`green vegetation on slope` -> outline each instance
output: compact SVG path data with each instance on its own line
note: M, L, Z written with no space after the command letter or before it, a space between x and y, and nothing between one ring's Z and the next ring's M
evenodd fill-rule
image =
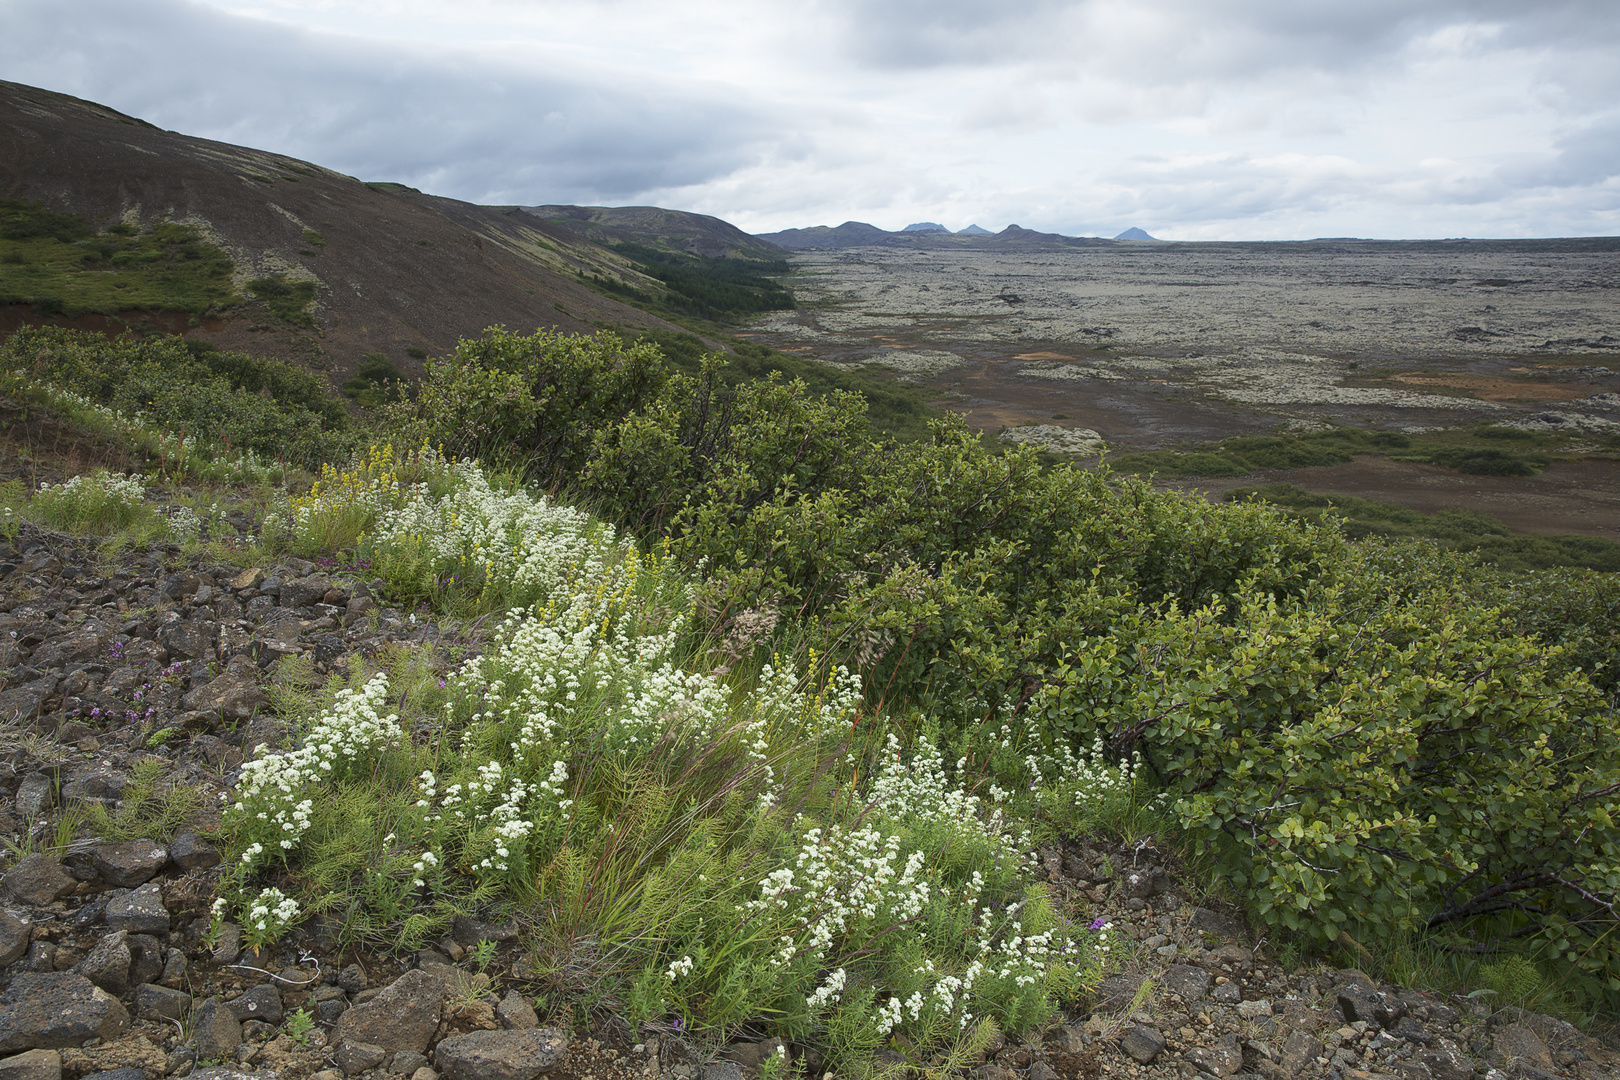
M352 449L355 439L348 416L319 375L296 365L219 350L208 344L167 337L109 339L98 334L53 327L20 329L0 346L0 370L80 395L90 402L186 438L198 439L231 453L248 452L269 460L281 459L312 467Z
M430 370L416 404L396 418L416 437L519 464L549 488L567 492L708 573L699 601L726 623L761 610L810 628L818 655L849 658L872 696L929 718L953 748L976 747L1000 762L997 782L1012 791L1029 784L1017 748L1089 747L1098 738L1116 756L1139 752L1175 802L1177 816L1261 918L1325 945L1473 933L1534 948L1588 996L1620 993L1611 896L1620 834L1609 816L1620 760L1609 726L1614 683L1597 661L1616 623L1556 621L1535 630L1560 646L1520 636L1528 605L1590 614L1592 604L1560 601L1560 588L1620 595L1615 579L1538 578L1539 591L1505 592L1494 577L1429 545L1358 544L1254 502L1214 507L1101 471L1043 467L1030 451L988 455L958 421L937 423L931 441L908 445L869 442L858 397L812 397L803 385L775 379L726 386L714 362L696 376L661 373L652 353L620 342L490 333ZM1276 444L1256 439L1243 448L1273 453Z
M174 311L197 315L238 301L230 282L231 260L222 250L203 241L195 228L166 221L142 232L129 225L117 224L98 234L78 216L53 213L37 203L0 199L0 303L31 303L41 315L115 314L125 310Z
M710 1032L743 1025L824 1046L841 1071L860 1076L886 1046L920 1067L990 1031L962 1017L1025 1031L1100 973L1098 941L1061 922L1013 853L1074 829L1115 792L1154 803L1276 939L1320 952L1491 947L1522 959L1591 1010L1620 1004L1619 747L1614 740L1620 577L1588 572L1504 574L1427 541L1358 540L1257 501L1212 506L1107 471L1047 466L1023 447L992 455L954 418L912 443L872 438L861 397L774 376L730 382L718 356L685 373L647 342L491 331L429 365L416 394L380 414L393 446L435 446L520 471L526 485L425 449L329 462L315 488L290 495L266 528L266 543L365 563L396 600L431 605L447 616L513 615L479 657L438 678L414 648L356 665L345 678L280 697L305 738L285 755L246 771L221 835L231 847L226 910L266 913L253 933L272 936L313 908L330 911L350 940L415 944L469 905L497 904L527 914L553 988L640 1019L680 1018Z
M791 268L787 260L766 260L731 257L707 257L690 253L667 250L632 242L619 242L613 250L634 260L637 268L664 283L669 293L662 303L672 311L714 321L724 321L739 316L775 310L791 310L794 306L793 293L771 278L789 273Z
M783 378L802 382L813 396L819 397L841 391L860 395L866 402L868 426L876 436L913 440L927 437L929 421L941 415L926 404L927 392L918 387L854 371L846 371L769 348L762 344L720 335L733 352L720 357L719 377L727 386L736 387L745 382L769 377L774 373ZM619 333L628 340L643 339L655 343L675 369L691 377L699 374L710 355L703 341L691 333L640 328L619 328Z

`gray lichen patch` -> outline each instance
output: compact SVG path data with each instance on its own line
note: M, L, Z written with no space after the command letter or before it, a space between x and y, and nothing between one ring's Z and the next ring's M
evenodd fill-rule
M1081 428L1066 428L1055 425L1038 424L1005 429L998 436L1002 441L1030 446L1057 454L1080 456L1096 456L1102 451L1104 444L1102 437L1093 430Z

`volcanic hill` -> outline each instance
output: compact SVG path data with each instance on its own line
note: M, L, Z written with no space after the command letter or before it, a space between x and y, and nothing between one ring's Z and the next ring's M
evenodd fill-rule
M78 215L94 231L141 235L166 222L188 226L230 258L229 300L198 311L147 303L137 310L105 304L95 311L57 311L58 305L35 303L15 281L28 267L0 266L0 323L0 335L28 323L55 322L102 330L149 327L201 338L219 346L326 367L337 382L352 374L365 353L381 353L406 372L490 325L583 332L605 325L673 329L673 325L603 294L586 280L648 293L660 285L600 243L626 239L681 250L728 246L751 255L781 253L716 219L664 210L542 207L553 222L520 207L487 207L431 196L398 184L365 182L295 158L169 132L96 103L0 80L0 199L42 204L56 214Z

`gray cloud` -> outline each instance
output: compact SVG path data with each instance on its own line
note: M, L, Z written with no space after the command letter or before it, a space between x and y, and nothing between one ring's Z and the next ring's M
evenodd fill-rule
M699 184L718 179L756 159L772 136L766 117L715 90L642 78L629 86L614 73L493 65L478 55L344 38L236 16L182 0L159 0L135 5L119 0L25 0L10 3L0 58L10 78L86 97L179 131L291 154L368 179L390 179L480 202L615 201L654 188Z
M1284 70L1347 71L1388 61L1415 38L1452 26L1504 27L1497 47L1589 47L1597 40L1612 45L1620 35L1620 7L1607 0L1543 0L1531 6L1519 0L1361 0L1355 4L1293 0L1036 0L1012 6L1001 0L840 0L835 9L841 15L844 46L850 55L870 64L908 67L1066 61L1077 71L1103 69L1139 82L1188 81L1206 78L1250 78Z
M1509 187L1576 187L1599 184L1620 176L1620 116L1611 116L1567 132L1555 140L1551 154L1524 157L1497 170L1496 177Z
M435 193L482 202L658 203L717 215L758 231L856 218L894 227L919 219L1112 235L1129 223L1179 236L1513 235L1615 231L1620 169L1620 4L1602 0L1402 0L1058 0L822 0L779 8L724 0L467 0L454 6L423 0L1 0L0 73L92 99L177 130L292 154L369 179L397 180ZM281 21L222 13L254 6Z

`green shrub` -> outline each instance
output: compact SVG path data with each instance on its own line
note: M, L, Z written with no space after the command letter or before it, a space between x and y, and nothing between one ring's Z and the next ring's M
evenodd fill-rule
M343 407L328 394L321 376L289 364L216 349L209 344L166 337L107 339L98 334L47 327L21 329L0 345L0 367L55 386L189 440L201 439L230 454L250 452L272 460L279 457L314 467L324 460L344 455L353 444Z
M311 328L315 326L314 318L306 309L315 296L316 287L314 282L305 280L290 280L284 274L250 280L246 286L258 299L264 302L274 316L292 324Z
M1362 944L1393 940L1403 933L1471 928L1488 937L1532 936L1571 970L1606 979L1615 969L1614 852L1620 844L1607 795L1620 780L1620 754L1607 730L1607 710L1589 682L1542 642L1515 637L1489 608L1458 603L1454 590L1424 590L1392 604L1386 579L1365 563L1355 589L1330 589L1303 606L1240 596L1224 604L1130 621L1107 638L1075 643L1063 670L1033 698L1036 715L1072 739L1102 738L1117 750L1139 748L1151 768L1181 794L1176 810L1187 827L1202 832L1231 884L1266 921L1332 942L1345 933Z
M1431 454L1430 459L1436 464L1446 466L1468 474L1502 476L1527 476L1537 474L1551 462L1545 455L1490 448L1477 449L1442 449Z

